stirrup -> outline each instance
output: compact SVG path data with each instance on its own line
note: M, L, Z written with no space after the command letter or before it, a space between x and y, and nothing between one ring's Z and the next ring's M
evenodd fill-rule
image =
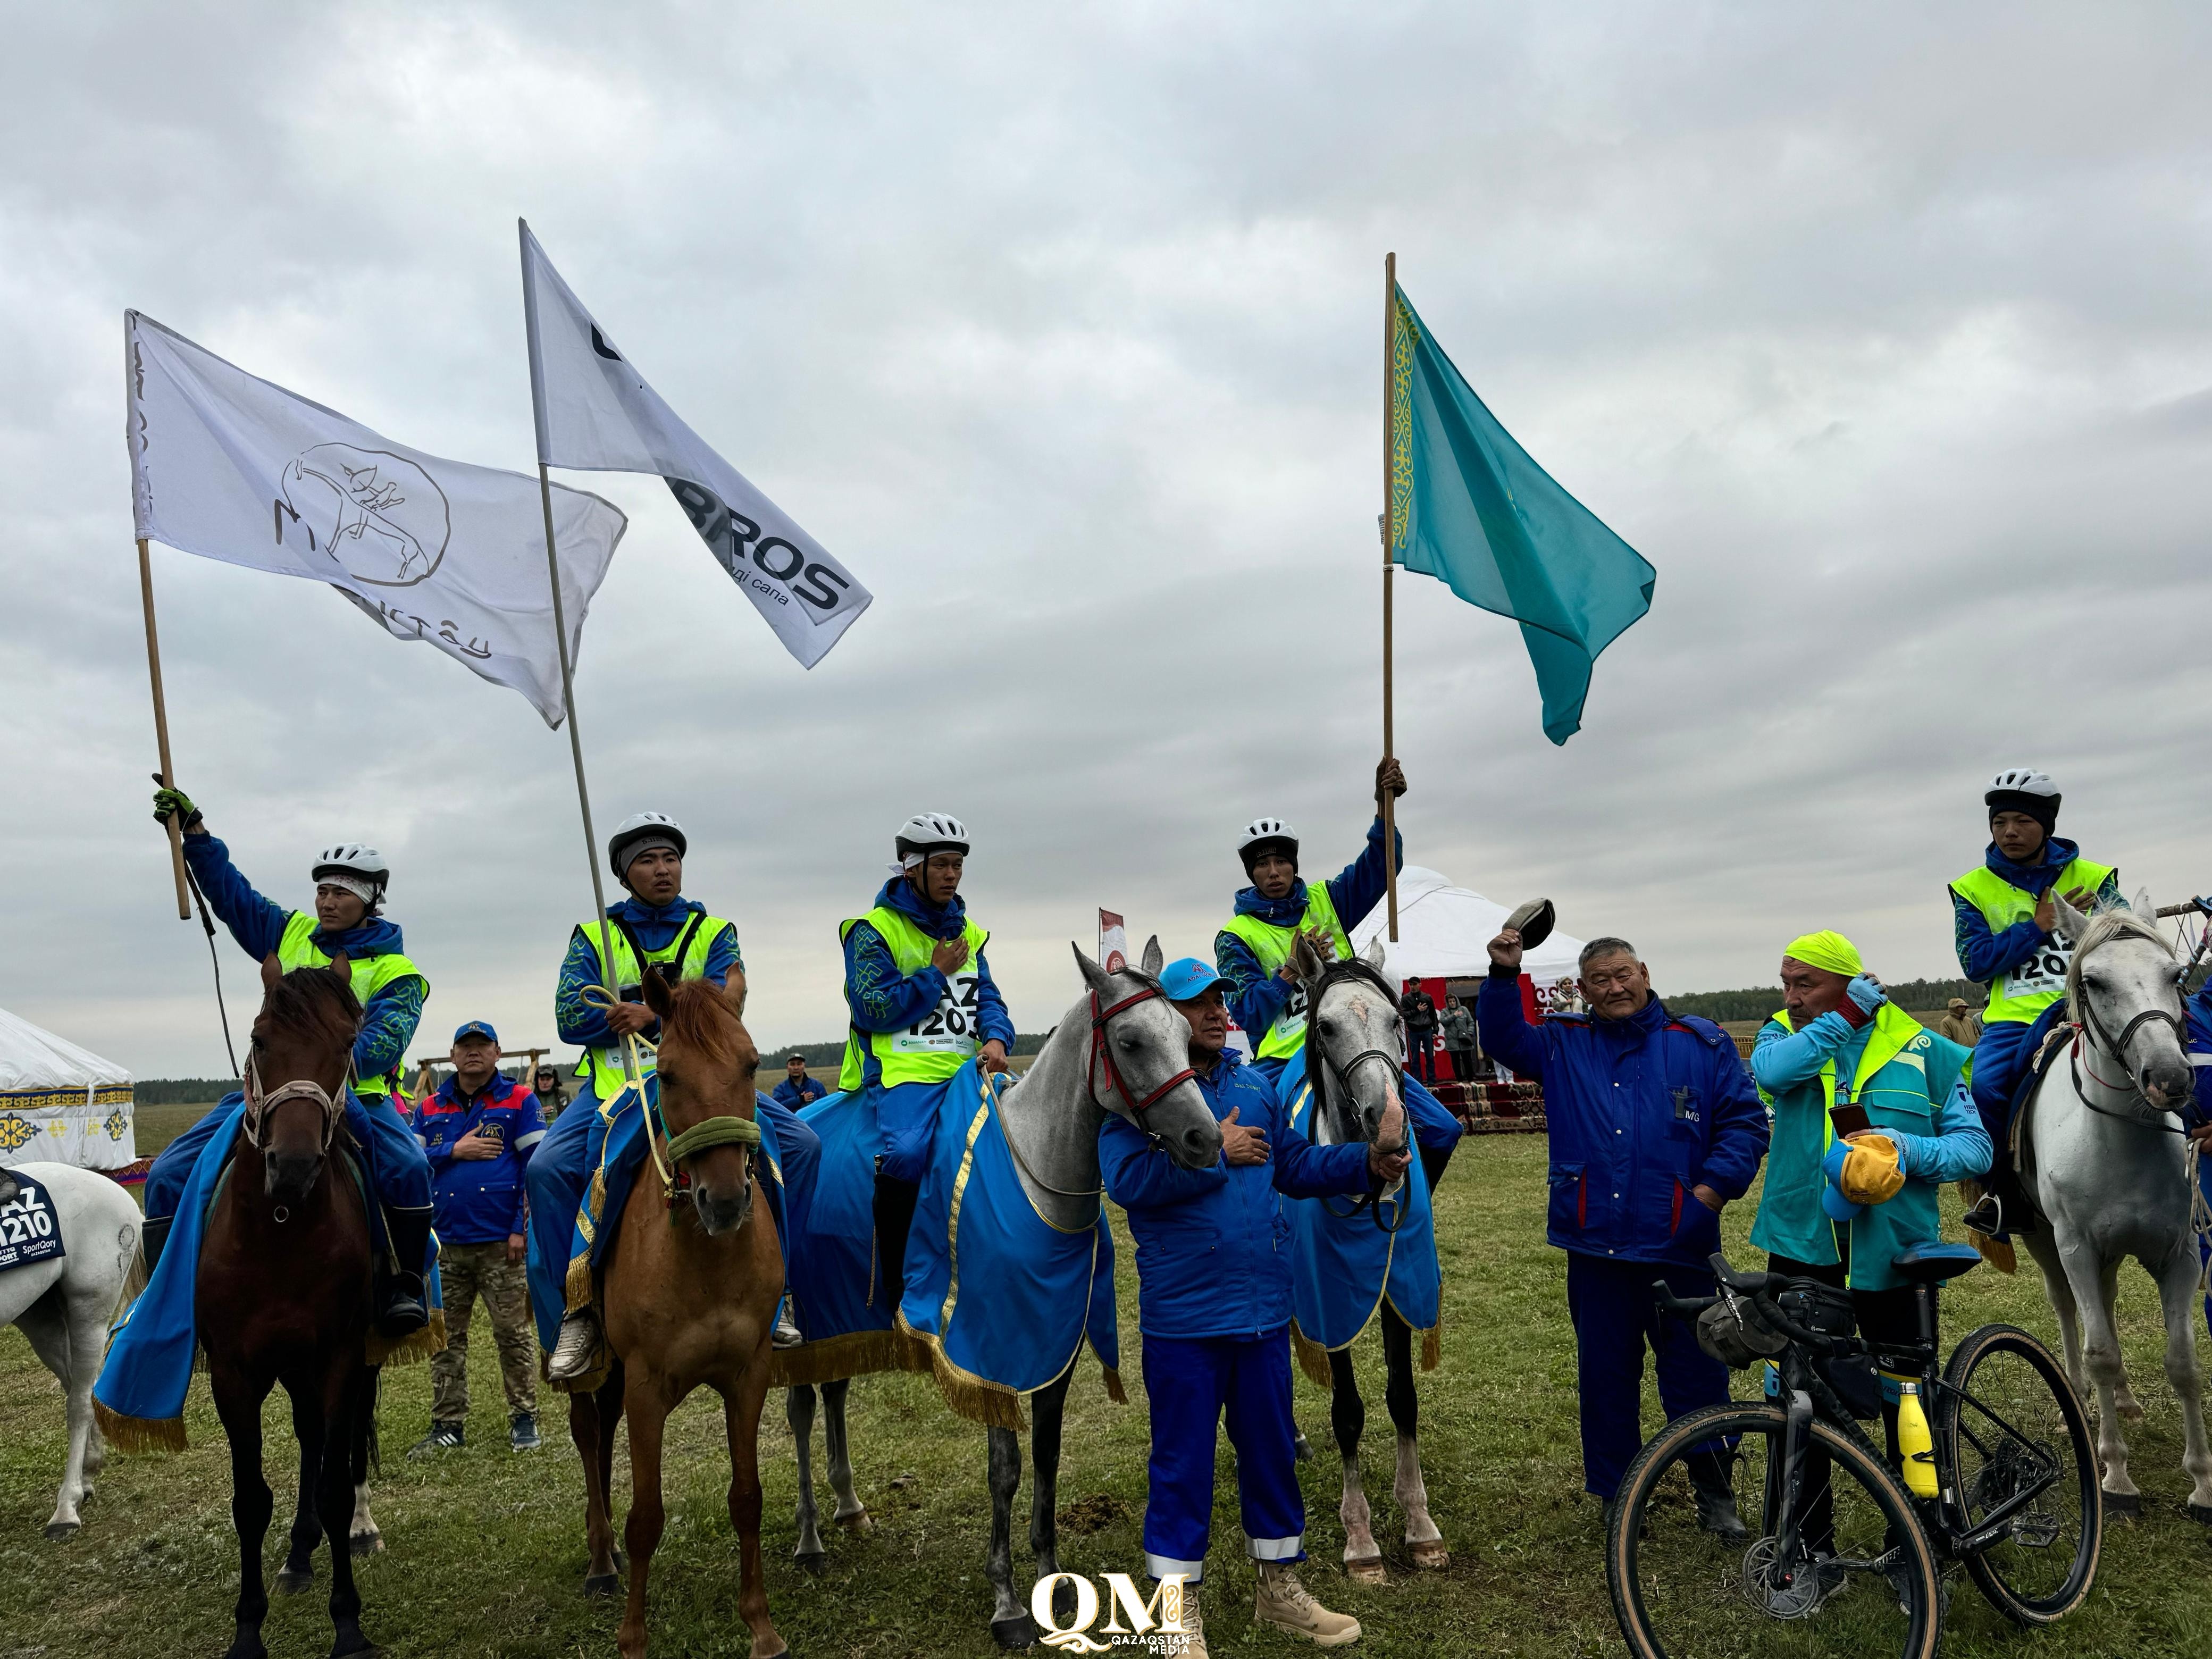
M2005 1237L2003 1206L2002 1199L1994 1192L1985 1192L1962 1216L1963 1224L1970 1231L1994 1239Z

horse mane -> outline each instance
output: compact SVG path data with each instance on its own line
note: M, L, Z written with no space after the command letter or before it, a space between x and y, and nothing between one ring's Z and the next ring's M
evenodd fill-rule
M711 1064L734 1068L738 1058L738 1039L744 1033L743 1021L723 989L703 977L679 981L669 988L671 1006L662 1019L662 1044L672 1040L699 1050Z
M2076 943L2067 970L2066 994L2069 1013L2079 1018L2082 964L2092 951L2119 936L2137 938L2155 943L2161 951L2171 956L2172 946L2156 926L2124 905L2108 905L2097 908Z
M301 968L278 976L266 988L260 1018L287 1027L318 1035L350 1048L364 1013L347 977L329 968Z

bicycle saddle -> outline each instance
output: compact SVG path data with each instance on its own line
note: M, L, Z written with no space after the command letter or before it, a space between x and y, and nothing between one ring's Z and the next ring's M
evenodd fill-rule
M1893 1266L1909 1279L1919 1284L1937 1285L1964 1273L1982 1261L1980 1255L1971 1245L1933 1243L1912 1246L1893 1258Z

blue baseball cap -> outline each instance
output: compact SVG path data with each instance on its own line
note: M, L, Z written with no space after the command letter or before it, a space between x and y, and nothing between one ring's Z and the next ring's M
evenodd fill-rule
M472 1020L463 1024L454 1033L453 1042L455 1046L466 1038L481 1037L489 1041L496 1046L500 1043L496 1032L489 1023L480 1020Z
M1212 965L1196 958L1184 957L1170 963L1160 974L1161 989L1169 1000L1178 1002L1192 1000L1203 994L1210 986L1226 983Z

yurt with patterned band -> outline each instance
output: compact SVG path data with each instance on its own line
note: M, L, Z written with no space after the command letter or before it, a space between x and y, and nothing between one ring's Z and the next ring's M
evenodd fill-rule
M0 1163L58 1162L100 1170L123 1168L136 1160L132 1082L125 1069L23 1019L0 1009Z

